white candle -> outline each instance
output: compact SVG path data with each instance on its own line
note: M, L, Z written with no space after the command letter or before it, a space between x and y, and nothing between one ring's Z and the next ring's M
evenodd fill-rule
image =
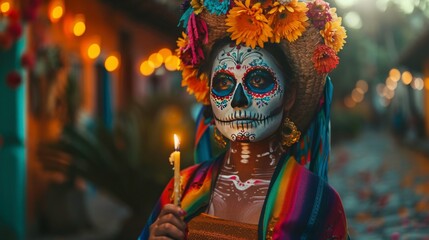
M171 165L173 165L174 175L174 190L173 194L174 200L174 204L178 206L180 205L181 190L180 163L180 143L178 138L176 134L174 134L174 151L170 156L169 160Z

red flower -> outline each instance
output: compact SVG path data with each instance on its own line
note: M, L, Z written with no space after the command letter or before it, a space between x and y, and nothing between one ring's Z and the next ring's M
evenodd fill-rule
M316 49L313 55L312 59L315 68L319 74L326 74L333 70L338 64L339 63L339 59L334 50L327 46L322 44L320 44Z
M323 29L326 23L332 20L332 17L330 11L329 3L325 2L322 0L316 0L316 1L308 3L307 6L309 10L308 9L307 15L308 17L316 28L321 29L319 30Z
M21 75L17 72L15 71L13 71L9 73L6 78L7 84L10 88L15 89L22 83L22 79Z

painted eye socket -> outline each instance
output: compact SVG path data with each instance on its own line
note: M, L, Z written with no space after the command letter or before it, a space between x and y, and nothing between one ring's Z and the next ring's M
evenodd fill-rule
M226 73L220 72L221 73L216 73L212 80L212 92L216 95L222 97L224 97L230 94L234 90L236 82L233 76L230 75Z
M245 80L244 82L247 88L251 90L253 92L261 94L266 93L270 91L274 88L275 84L275 79L272 73L269 71L265 69L256 69L251 71L245 76Z

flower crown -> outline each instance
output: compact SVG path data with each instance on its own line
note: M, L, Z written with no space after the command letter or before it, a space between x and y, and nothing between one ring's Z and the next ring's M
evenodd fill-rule
M187 0L182 4L183 14L178 25L183 25L185 31L178 40L176 53L181 60L180 70L182 70L182 86L186 86L188 93L194 94L198 102L209 105L209 78L206 73L200 73L199 68L207 56L207 44L218 39L209 39L210 25L206 21L208 15L217 16L224 15L225 35L230 37L237 45L242 44L252 48L259 47L263 48L265 42L278 43L285 41L292 43L299 39L311 25L319 31L322 40L313 53L312 61L318 74L326 74L333 70L339 62L337 54L344 46L347 31L341 26L342 18L337 16L335 8L330 8L329 3L322 0L314 0L307 2L301 2L297 0L233 0Z

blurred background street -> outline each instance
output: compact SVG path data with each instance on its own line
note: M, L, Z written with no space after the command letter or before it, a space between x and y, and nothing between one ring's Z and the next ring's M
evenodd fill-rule
M373 129L366 130L355 139L339 143L334 147L332 160L330 166L330 182L341 195L347 213L350 235L355 239L429 239L429 174L429 152L427 147L423 150L404 145L401 139L395 139L388 133Z
M200 107L181 85L180 60L174 54L182 29L177 27L182 11L178 0L0 0L0 240L72 240L79 239L98 240L135 239L141 230L162 189L173 174L167 159L173 150L173 132L181 136L182 168L192 165L196 115ZM429 0L328 0L329 5L336 8L347 31L346 45L339 54L340 64L331 74L334 90L331 118L332 134L332 152L330 166L330 182L341 195L345 205L351 239L429 239Z

